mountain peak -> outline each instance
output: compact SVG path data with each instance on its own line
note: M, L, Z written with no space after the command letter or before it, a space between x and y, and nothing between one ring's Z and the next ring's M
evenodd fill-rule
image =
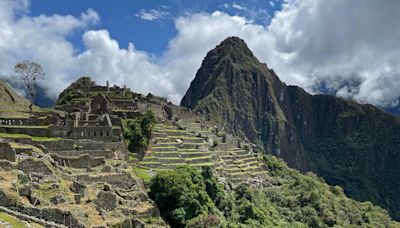
M220 59L225 56L229 58L232 62L242 61L251 62L258 61L246 44L245 41L237 37L229 37L224 40L212 50L208 53L205 59L208 59L216 57L216 59Z
M244 92L242 88L247 88L251 89L252 85L258 85L260 88L265 89L272 86L275 82L280 83L279 79L269 71L266 65L262 63L256 58L248 47L244 40L237 37L228 37L213 49L209 51L204 59L200 68L196 74L195 78L192 82L189 89L181 102L181 105L194 109L198 102L214 92L220 94L216 96L211 95L210 99L217 97L221 97L220 91L231 91L234 89L238 89L237 93ZM272 88L267 91L273 92Z
M227 37L226 39L221 42L219 46L225 46L229 45L236 46L243 46L247 47L247 45L244 40L238 37L232 36L231 37Z

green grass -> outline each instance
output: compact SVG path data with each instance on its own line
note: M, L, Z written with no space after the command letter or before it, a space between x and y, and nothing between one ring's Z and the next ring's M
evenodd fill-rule
M8 223L14 228L23 228L27 227L25 222L23 222L17 218L14 217L2 212L0 212L0 221L3 221ZM39 224L32 223L31 226L35 228L44 227L39 225L37 225Z
M189 158L185 158L186 161L190 161L202 159L208 159L206 158L212 159L212 156L210 155L208 156L195 157Z
M138 161L137 154L129 153L128 154L128 162L133 162Z
M133 166L133 170L137 176L141 178L146 183L150 183L151 179L151 177L148 173L148 169L146 169L135 166L134 168Z
M0 125L0 127L5 128L35 128L46 129L50 127L48 126L43 126L45 125L41 126L23 126L25 125L19 126L4 125Z
M40 142L45 141L56 141L60 140L60 138L46 137L40 137L32 136L24 134L16 134L4 133L0 133L0 138L29 138L33 140L34 141Z

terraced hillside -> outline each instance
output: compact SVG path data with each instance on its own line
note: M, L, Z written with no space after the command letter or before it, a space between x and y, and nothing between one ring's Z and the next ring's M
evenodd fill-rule
M204 127L201 123L195 122L184 123L181 119L179 126L169 123L156 124L151 145L148 150L143 159L139 162L139 166L157 171L162 170L169 170L184 165L200 169L204 166L212 167L219 175L221 179L237 184L243 182L248 182L255 181L265 173L265 167L260 159L256 154L252 152L250 146L235 138L227 139L229 136L222 132L216 133L214 129L209 127Z
M16 116L21 117L25 117L25 118L29 117L29 105L30 103L24 98L20 96L9 86L7 82L0 80L0 117L10 117L10 116L14 117ZM40 111L40 109L36 106L34 106L33 109L35 112Z
M159 213L156 206L148 197L140 181L131 168L125 161L118 157L117 147L122 148L124 146L115 144L112 149L108 143L90 140L68 140L64 139L45 141L38 143L33 143L25 138L13 138L14 142L1 142L2 151L9 144L9 150L15 152L14 159L1 160L0 165L0 210L9 215L15 216L25 221L35 222L48 227L82 227L105 226L128 224L143 224L143 221L152 221L153 225L146 225L150 227L158 227L163 225L162 220L156 221Z

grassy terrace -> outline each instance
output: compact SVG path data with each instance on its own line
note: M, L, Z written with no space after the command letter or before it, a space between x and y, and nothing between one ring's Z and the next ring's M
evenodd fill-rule
M27 223L22 221L15 217L14 217L2 212L0 212L0 221L3 221L8 223L14 228L23 228L27 227ZM37 228L42 227L44 227L40 225L35 223L31 223L28 225L30 225L29 227Z
M22 126L4 125L0 125L1 128L35 128L46 129L50 127L46 125L38 126L28 126L20 125Z
M33 140L34 141L40 142L43 141L56 141L60 140L60 138L46 137L40 137L32 136L24 134L16 134L4 133L0 133L0 138L29 138Z
M145 183L149 183L151 181L151 177L148 173L148 169L146 169L135 166L134 168L133 166L133 170L136 175L142 179Z

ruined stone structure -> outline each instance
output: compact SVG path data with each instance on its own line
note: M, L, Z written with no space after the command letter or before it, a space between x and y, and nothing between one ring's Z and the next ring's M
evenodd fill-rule
M15 149L11 147L9 143L5 142L0 142L0 160L3 159L13 162L17 161L16 160L16 153Z

